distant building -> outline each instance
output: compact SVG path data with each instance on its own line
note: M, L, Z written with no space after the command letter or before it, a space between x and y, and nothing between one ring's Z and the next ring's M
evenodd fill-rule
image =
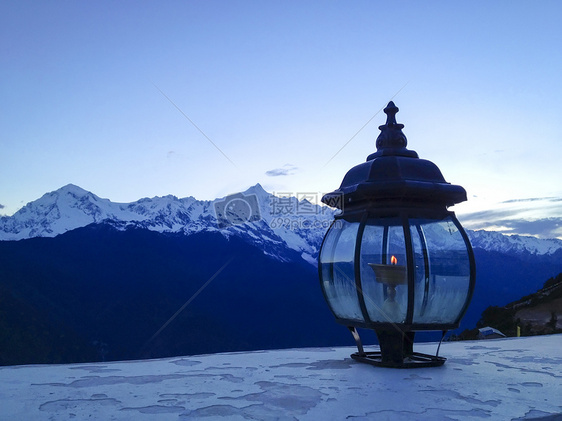
M481 339L490 339L503 338L507 336L503 334L503 333L496 329L488 326L487 327L481 328L479 330L478 338Z

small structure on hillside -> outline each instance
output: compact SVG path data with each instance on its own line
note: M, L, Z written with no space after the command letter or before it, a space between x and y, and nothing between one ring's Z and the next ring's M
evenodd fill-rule
M497 329L487 326L488 327L480 328L479 330L478 339L491 339L504 338L507 336Z

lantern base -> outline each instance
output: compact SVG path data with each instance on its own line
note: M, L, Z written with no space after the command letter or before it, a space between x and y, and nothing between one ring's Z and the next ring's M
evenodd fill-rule
M413 345L415 332L405 332L398 330L377 330L375 331L379 340L380 347L380 351L369 352L365 352L358 333L355 327L348 327L354 338L358 347L358 351L350 356L357 361L381 367L400 368L411 368L434 367L443 365L447 358L415 352L413 352Z
M367 352L362 354L358 353L351 354L351 358L359 362L365 363L380 367L397 368L412 368L435 367L443 365L447 358L431 355L415 352L401 362L384 361L384 359L381 352L377 351Z

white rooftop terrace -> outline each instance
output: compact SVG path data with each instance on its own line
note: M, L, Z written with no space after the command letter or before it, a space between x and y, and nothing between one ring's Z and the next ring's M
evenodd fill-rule
M562 335L547 336L443 343L439 354L449 359L442 367L406 369L381 368L356 362L349 357L355 348L318 348L218 354L139 361L60 365L12 366L0 368L0 420L210 420L217 419L240 420L458 420L481 419L506 420L532 419L562 420ZM415 351L435 354L437 343L415 344Z

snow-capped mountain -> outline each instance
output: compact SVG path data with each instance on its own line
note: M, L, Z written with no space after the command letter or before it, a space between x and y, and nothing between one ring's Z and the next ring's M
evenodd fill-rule
M467 231L469 237L473 248L481 248L485 250L502 252L503 253L513 253L528 252L532 254L543 255L551 255L562 248L562 240L556 239L541 239L529 236L511 235L506 235L496 232L478 230L476 231Z
M274 250L281 245L299 252L305 260L315 264L322 238L336 211L327 207L315 205L304 199L299 201L294 197L277 197L265 191L259 183L244 192L211 201L201 201L191 197L181 199L171 195L162 197L144 198L132 203L114 203L74 185L70 184L47 194L28 204L12 216L0 218L0 241L26 239L36 237L53 237L93 223L109 223L120 229L135 227L159 232L191 234L203 231L217 231L227 237L234 235L245 237L250 241L261 246L265 253L280 257Z
M120 229L135 227L160 232L191 234L203 231L216 231L227 237L234 235L242 237L260 246L266 253L282 259L281 254L276 252L278 247L287 247L297 252L306 260L315 264L322 238L334 217L335 210L292 197L278 197L265 191L259 183L244 192L211 201L201 201L192 197L180 198L170 195L162 197L144 198L132 203L115 203L97 196L75 185L69 184L28 204L12 216L0 218L0 240L18 240L36 237L53 237L93 223L110 223ZM548 240L516 235L508 236L496 232L478 231L468 231L473 247L505 253L529 253L539 255L550 255L562 249L562 240L552 239Z

